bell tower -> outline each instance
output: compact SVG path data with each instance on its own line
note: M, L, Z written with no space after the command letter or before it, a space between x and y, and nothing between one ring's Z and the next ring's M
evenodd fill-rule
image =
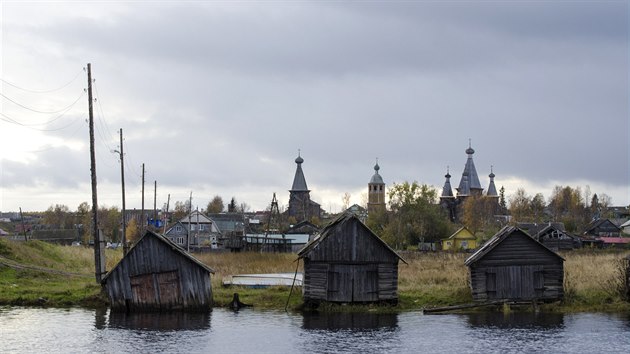
M374 167L375 172L368 184L368 206L367 204L368 213L375 211L380 210L384 211L386 209L385 198L385 184L382 178L379 173L380 168L378 164L378 158Z

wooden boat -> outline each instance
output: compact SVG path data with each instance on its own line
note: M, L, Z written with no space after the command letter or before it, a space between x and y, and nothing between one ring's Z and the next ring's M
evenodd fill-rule
M271 274L242 274L229 276L223 279L223 286L239 286L251 288L264 288L274 286L302 286L303 278L303 273L273 273ZM294 276L295 278L295 284L294 281Z

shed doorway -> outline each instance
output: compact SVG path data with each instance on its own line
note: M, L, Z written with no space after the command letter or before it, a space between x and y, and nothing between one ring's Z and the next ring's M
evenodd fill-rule
M378 301L378 269L376 264L351 265L345 264L333 264L329 266L328 277L328 301L343 302L369 302Z
M132 302L137 305L141 306L148 305L174 305L178 303L180 291L178 271L170 271L166 272L145 274L130 277L130 281L132 296Z
M486 287L489 299L531 300L541 297L544 287L543 266L509 266L489 268L486 274Z

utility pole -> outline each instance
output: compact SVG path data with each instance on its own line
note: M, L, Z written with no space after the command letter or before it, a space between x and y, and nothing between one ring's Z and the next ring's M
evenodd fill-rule
M167 233L166 232L166 223L167 225L166 219L168 216L169 207L170 199L170 194L168 194L167 202L166 206L166 210L164 214L164 218L163 223L164 221L163 230L163 234Z
M154 202L153 219L154 227L157 226L157 217L156 200L157 186L157 182L158 181L154 180Z
M105 272L105 262L104 247L102 247L98 221L97 184L95 155L94 132L93 105L92 86L91 67L91 63L87 63L88 87L89 115L90 158L91 156L91 176L92 198L93 228L95 262L95 274L97 283L101 282L102 277Z
M190 235L191 223L192 203L192 191L190 192L189 207L188 223L187 246L187 252L190 252Z
M24 236L24 240L25 242L28 241L28 240L24 223L24 221L21 207L19 208L20 212L20 217L21 221L22 229Z
M145 166L143 162L142 167L142 188L141 209L141 232L143 236L147 228L146 227L145 215L144 202L144 194L145 174Z
M123 255L125 255L128 253L129 247L127 243L126 232L126 221L125 212L126 208L125 199L125 188L124 167L124 163L123 140L123 132L121 127L120 132L120 151L114 150L114 152L118 152L120 156L121 170L122 197L122 233Z

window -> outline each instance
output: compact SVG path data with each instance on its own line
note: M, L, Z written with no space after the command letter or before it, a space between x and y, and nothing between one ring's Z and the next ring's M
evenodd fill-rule
M175 229L175 231L179 233L182 232L183 228L179 225L177 225Z
M176 243L182 245L184 244L184 237L177 237L177 239Z

